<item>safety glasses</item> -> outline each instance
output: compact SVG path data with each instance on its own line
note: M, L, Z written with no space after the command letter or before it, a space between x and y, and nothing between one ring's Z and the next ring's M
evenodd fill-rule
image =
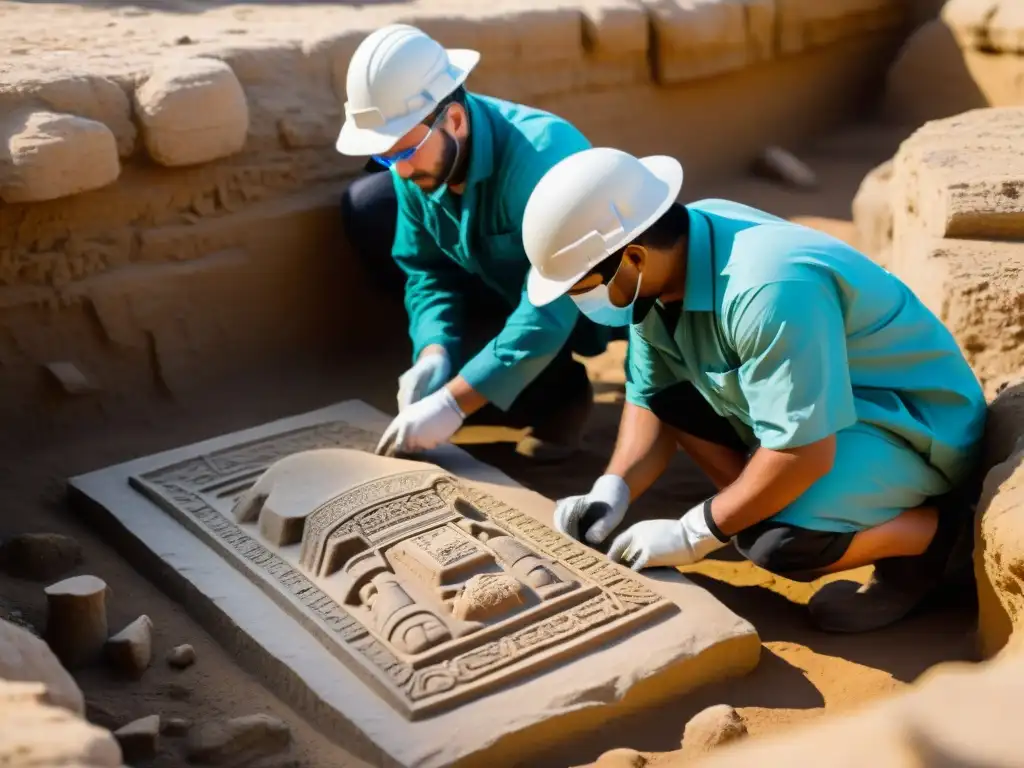
M397 163L410 159L428 140L441 120L447 115L447 109L445 109L432 121L427 132L423 138L414 146L389 155L372 155L372 159L384 167L390 169Z

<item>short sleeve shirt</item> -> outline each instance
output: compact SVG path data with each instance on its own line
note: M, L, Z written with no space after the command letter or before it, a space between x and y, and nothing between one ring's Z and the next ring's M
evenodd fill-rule
M691 226L687 260L687 282L678 323L670 329L656 311L631 329L627 367L627 401L646 408L655 393L681 380L691 381L716 412L730 420L748 445L780 450L811 444L858 423L872 425L914 450L953 484L970 472L984 425L986 403L980 386L951 334L900 280L842 241L744 205L721 200L702 200L688 206Z

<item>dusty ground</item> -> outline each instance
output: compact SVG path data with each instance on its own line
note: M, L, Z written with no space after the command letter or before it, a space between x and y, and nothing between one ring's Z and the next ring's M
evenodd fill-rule
M172 600L130 569L107 544L74 519L62 502L62 481L69 475L311 409L349 397L358 397L386 410L393 409L394 381L406 357L401 341L372 360L319 362L296 360L294 368L275 370L198 397L96 410L91 422L50 432L0 437L0 486L5 509L0 518L0 536L23 531L58 531L76 536L85 548L85 562L78 571L99 574L114 590L109 606L113 630L146 613L154 620L157 661L140 682L116 682L99 668L78 674L94 721L113 728L150 713L204 720L266 711L291 723L294 739L292 749L259 765L360 766L265 691L229 658ZM587 763L606 750L621 745L652 752L675 749L687 717L705 706L723 701L739 708L754 735L857 705L900 689L937 661L973 658L973 612L970 605L946 605L886 631L863 637L833 637L811 631L800 608L815 588L778 579L746 563L714 561L693 569L693 578L758 627L766 648L760 667L746 679L708 689L651 717L606 728L572 751L550 757L552 767ZM826 229L842 237L853 237L848 218L850 201L863 174L892 151L900 137L872 128L839 134L804 154L823 178L820 192L788 192L770 183L747 179L724 185L713 193L749 202ZM567 466L537 469L516 458L507 442L471 445L473 452L550 497L582 492L601 470L615 435L621 397L621 346L589 363L597 385L598 406L588 431L585 454ZM707 491L707 486L695 468L680 456L660 483L638 505L640 514L675 514ZM0 596L37 626L44 624L42 585L0 577ZM173 671L162 661L167 650L182 641L195 645L199 662L184 672ZM148 764L162 768L182 764L179 742L166 738L159 757ZM465 434L470 444L496 435Z

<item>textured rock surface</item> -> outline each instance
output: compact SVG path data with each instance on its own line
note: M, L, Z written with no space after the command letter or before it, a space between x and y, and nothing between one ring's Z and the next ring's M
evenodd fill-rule
M259 714L233 718L227 721L202 724L189 733L186 748L190 762L211 765L222 765L232 763L248 763L261 757L282 751L288 746L291 736L287 724L271 716Z
M684 757L695 758L723 745L739 740L747 735L747 728L739 713L730 705L720 704L703 710L689 720L685 727L682 740L682 753Z
M13 681L38 682L45 686L45 701L54 706L63 708L79 716L84 714L85 708L83 695L76 682L64 668L46 643L24 629L6 621L0 620L0 680Z
M121 674L136 679L142 676L152 660L152 641L153 623L147 615L142 615L119 632L108 639L105 648L106 657L110 665Z
M1024 291L1024 247L1013 241L1024 240L1024 160L1016 147L1024 125L1024 107L972 111L959 116L926 124L902 145L893 163L890 197L893 209L893 245L890 266L951 329L990 394L1024 368L1024 328L1021 324L1020 297Z
M146 147L151 157L163 166L183 166L213 161L239 152L245 144L249 123L249 112L245 94L232 68L223 62L212 59L197 58L162 62L155 66L149 77L135 92L136 113L139 117Z
M83 556L79 542L72 537L50 533L25 533L10 538L0 545L0 568L15 577L43 581L51 580L60 577L82 562Z
M120 173L120 164L115 136L105 124L82 117L46 111L26 110L13 111L0 117L0 200L9 203L37 202L51 200L103 187L116 181Z
M91 724L62 708L50 706L44 702L43 686L31 683L16 683L0 680L0 764L13 768L104 768L122 766L122 756L120 748L111 733Z

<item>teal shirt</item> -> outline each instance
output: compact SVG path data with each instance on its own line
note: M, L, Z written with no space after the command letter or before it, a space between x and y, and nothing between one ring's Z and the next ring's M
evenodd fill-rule
M779 450L804 446L848 429L876 431L888 445L909 447L951 485L963 480L973 467L987 412L983 391L949 331L900 280L842 241L738 203L705 199L689 206L691 227L685 292L679 321L671 333L657 309L631 329L627 365L627 401L648 408L651 395L680 380L691 381L717 413L728 418L749 445ZM858 473L855 461L833 472Z
M506 411L522 390L546 367L571 337L575 352L589 356L603 351L612 331L583 319L568 295L543 308L533 307L524 292L529 266L521 235L523 213L531 192L544 173L564 157L590 147L585 137L570 123L546 112L475 94L466 95L471 135L470 157L464 194L457 196L445 189L425 194L414 184L393 175L398 201L398 220L392 255L407 276L405 298L414 360L426 345L441 344L457 366L462 364L463 303L461 271L477 275L508 304L509 314L502 330L459 370L468 383L498 407Z

